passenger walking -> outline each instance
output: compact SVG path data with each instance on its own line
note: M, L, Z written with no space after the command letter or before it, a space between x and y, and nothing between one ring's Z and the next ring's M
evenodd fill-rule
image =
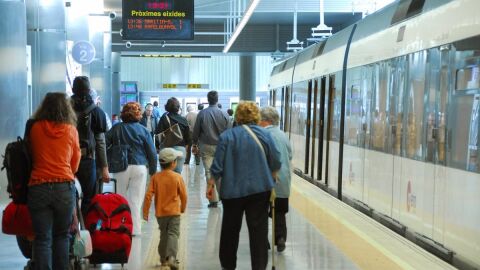
M69 230L72 219L76 196L76 191L74 183L74 175L78 170L81 156L78 135L76 128L76 116L67 97L64 93L47 93L44 99L33 118L35 121L30 132L30 145L32 154L33 166L29 182L28 198L27 203L31 215L35 238L33 245L33 259L35 269L69 269Z
M102 109L95 104L90 94L90 83L88 77L84 76L79 76L74 79L72 90L74 94L71 98L74 110L77 116L77 128L81 151L81 159L78 172L76 174L81 186L83 196L81 206L82 213L85 218L92 197L95 195L97 176L96 167L101 168L103 182L109 182L109 173L106 154L105 139L104 134L107 130L107 125L106 116Z
M219 186L220 197L224 208L222 222L219 257L223 269L235 269L236 265L238 245L243 216L245 211L250 243L251 267L254 270L266 269L268 258L268 215L269 201L274 182L273 174L281 168L280 154L276 148L275 143L269 132L257 125L260 119L260 110L254 102L248 101L239 103L236 113L236 119L238 126L227 130L220 135L215 155L211 169L212 178L208 181L207 197L211 198L215 191L215 186Z
M180 107L180 103L175 97L171 97L167 102L165 106L166 113L161 117L155 133L159 134L165 131L176 124L178 124L180 128L182 135L183 140L175 145L168 145L168 147L171 147L183 153L182 157L178 160L177 165L174 171L180 174L182 173L184 163L185 159L186 147L192 143L190 131L188 123L185 117L181 116L179 113ZM160 144L162 148L162 143L160 140Z
M187 112L186 119L187 120L189 127L191 137L192 135L193 137L193 132L196 120L198 114L195 110L194 106L190 105L187 108L188 114ZM186 153L185 164L189 164L190 162L191 155L192 151L192 144L187 145ZM196 165L200 165L200 157L198 152L196 152L195 154L194 152L195 161Z
M217 91L209 91L207 97L209 103L209 107L200 111L197 117L193 133L193 151L198 152L197 146L199 149L205 171L206 181L210 178L210 169L218 142L221 133L228 128L228 115L220 110L217 105L218 101L218 95ZM209 208L213 207L213 208L217 207L218 201L218 195L216 189L213 195L209 200Z
M281 168L277 175L277 181L275 187L274 187L276 195L275 204L275 243L277 246L277 251L281 252L285 250L285 244L287 237L286 214L289 208L289 201L291 181L291 168L290 163L292 159L292 148L289 140L283 131L279 127L279 115L277 111L274 107L266 107L261 109L261 118L260 125L269 131L280 154Z
M114 173L113 177L117 179L117 189L118 193L126 197L131 210L133 222L133 236L141 235L141 214L142 200L145 194L145 189L148 169L149 175L153 175L156 171L157 158L155 148L150 134L146 128L139 123L141 116L141 107L139 103L133 102L129 102L122 107L121 117L122 121L114 126L106 135L107 147L116 144L128 146L128 166L125 171Z
M160 231L160 239L158 251L162 265L168 265L172 269L177 269L177 264L176 259L178 247L178 240L180 233L180 215L185 212L187 201L187 194L185 185L182 176L174 171L176 164L183 153L172 148L165 148L160 151L159 155L160 165L163 170L151 177L148 189L145 195L143 213L144 220L148 221L149 211L152 198L154 196L155 206L155 213Z
M159 105L158 101L154 101L153 104L153 112L152 112L154 116L158 119L160 119L160 118L163 114L163 113L159 107Z
M152 104L148 103L145 107L145 110L142 115L142 119L140 120L140 124L141 124L147 128L147 129L150 133L152 137L152 140L154 140L154 133L157 127L159 120L160 119L154 115L156 114L153 114L153 108Z

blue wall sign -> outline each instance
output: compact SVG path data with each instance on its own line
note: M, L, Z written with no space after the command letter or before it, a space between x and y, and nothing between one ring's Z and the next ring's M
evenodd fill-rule
M89 64L94 60L96 52L94 46L90 42L86 41L79 41L74 44L74 45L72 49L72 56L75 61L80 64L84 65Z

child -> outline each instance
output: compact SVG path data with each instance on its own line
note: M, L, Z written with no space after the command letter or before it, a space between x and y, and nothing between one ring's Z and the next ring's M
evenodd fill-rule
M162 266L168 266L172 269L177 269L177 264L176 259L178 244L178 240L180 232L180 214L184 212L186 207L187 199L186 189L181 175L173 171L177 164L177 158L182 157L183 153L172 148L165 148L160 151L159 156L160 163L162 170L151 177L148 189L145 195L143 211L143 218L148 221L149 210L152 196L155 196L155 213L160 231L160 242L158 248Z

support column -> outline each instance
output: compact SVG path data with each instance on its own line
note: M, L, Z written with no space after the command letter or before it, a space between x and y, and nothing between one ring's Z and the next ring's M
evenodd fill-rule
M66 84L65 80L66 68L66 41L65 18L65 0L56 0L48 1L47 5L44 1L34 0L25 0L26 7L27 25L27 43L31 46L32 58L32 109L35 111L47 92L62 92L66 91Z
M240 83L240 100L245 100L256 101L256 58L253 54L248 56L240 56L240 66L239 70L240 74L239 79Z
M120 98L121 76L121 54L118 52L112 52L111 55L111 69L112 73L111 77L112 81L112 89L111 93L112 103L112 114L119 114L120 112Z
M0 24L0 107L2 112L0 115L0 148L3 153L7 143L14 140L18 135L23 137L24 131L25 123L29 115L29 101L27 83L27 54L26 47L27 43L26 34L26 8L23 1L10 1L0 0L0 15L1 17ZM9 198L6 191L7 183L6 174L2 171L0 174L0 198Z

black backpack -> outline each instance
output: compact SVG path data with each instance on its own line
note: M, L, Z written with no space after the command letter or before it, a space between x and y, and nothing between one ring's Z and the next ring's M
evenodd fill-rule
M79 137L79 142L82 154L82 156L89 155L93 154L94 144L95 146L93 132L91 128L91 120L92 116L91 113L96 106L95 104L92 104L85 109L85 110L80 112L76 112L77 118L77 129Z
M8 181L7 190L14 203L21 204L27 204L27 195L28 183L32 169L32 156L30 151L28 137L31 128L35 120L29 119L26 124L24 139L18 136L16 141L7 144L3 158L4 157L2 170L6 169L6 173Z

